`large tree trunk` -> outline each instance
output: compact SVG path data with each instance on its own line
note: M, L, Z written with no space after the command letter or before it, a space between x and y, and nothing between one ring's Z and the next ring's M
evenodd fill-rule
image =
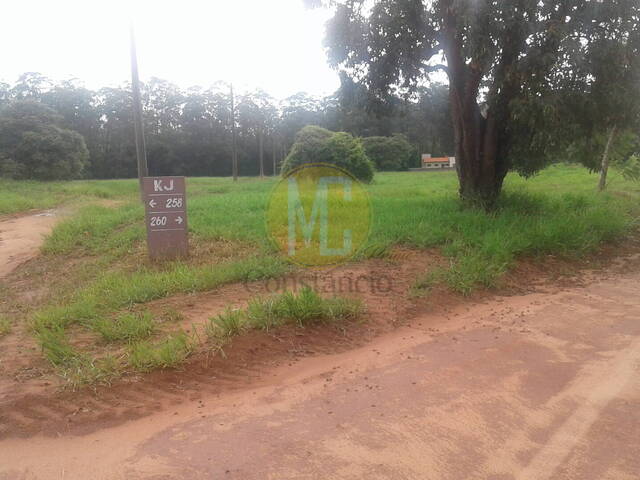
M497 121L493 113L489 112L486 119L480 112L475 100L465 105L457 100L451 102L456 105L452 111L456 142L456 165L460 187L459 192L462 199L466 204L490 210L494 208L501 191L504 179L507 173L506 165L499 157L499 135ZM452 88L452 97L457 98L457 92Z
M481 112L478 103L479 90L485 66L474 62L467 64L464 59L461 39L457 34L456 16L451 14L446 19L444 47L448 65L450 101L456 148L456 167L458 174L461 198L468 205L490 210L494 208L501 191L503 182L508 170L508 166L503 154L500 143L505 125L508 120L507 106L514 87L503 85L502 89L493 89L490 93L492 100L485 116Z
M601 192L606 189L607 177L609 166L610 152L611 146L615 137L617 127L614 125L610 130L605 148L602 159L600 177L599 181L598 190Z

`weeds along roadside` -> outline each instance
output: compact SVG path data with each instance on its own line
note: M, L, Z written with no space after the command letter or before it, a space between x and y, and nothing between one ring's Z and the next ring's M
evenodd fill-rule
M192 293L211 290L228 283L251 281L282 275L288 270L289 266L276 257L263 256L211 265L192 266L178 263L163 271L145 270L130 273L119 271L106 273L90 285L75 292L67 304L48 306L33 315L32 328L44 355L62 376L74 384L91 383L113 375L113 365L122 364L131 351L118 358L105 358L98 360L72 346L67 334L70 327L77 326L98 334L104 343L135 344L139 342L146 342L134 358L140 358L144 352L163 350L161 358L165 360L156 365L166 367L175 366L175 362L167 361L170 357L187 358L193 343L184 332L174 332L165 343L151 348L146 339L154 333L155 327L148 313L140 315L121 310L157 299L181 293ZM133 366L137 368L145 362L138 361Z
M246 309L227 310L208 321L201 330L193 326L193 334L188 334L181 330L172 332L159 339L151 339L157 327L150 312L123 313L113 319L103 318L96 321L89 327L95 330L104 342L121 346L119 354L94 357L73 347L70 343L64 327L54 324L35 326L36 334L46 358L71 387L108 382L126 372L146 372L156 369L177 367L202 346L204 338L214 350L222 349L232 337L250 329L270 330L285 325L294 325L301 328L309 325L326 324L339 325L343 322L357 320L365 310L361 300L337 297L325 299L307 286L297 293L288 292L251 299ZM170 321L177 321L181 316L176 311Z
M576 258L595 250L604 243L624 237L637 225L639 189L635 184L621 185L624 195L618 195L616 190L604 195L596 195L585 170L562 166L553 168L528 182L509 175L501 205L494 213L463 209L455 195L455 175L438 173L431 176L398 173L378 175L369 187L374 209L374 223L369 242L360 258L384 256L395 244L416 248L437 247L449 261L449 265L424 274L416 280L415 291L423 293L438 282L458 291L467 294L477 288L493 287L519 257L553 255ZM42 251L51 258L73 257L95 259L99 264L79 289L35 313L33 321L34 331L53 365L71 365L68 375L83 369L98 378L115 363L108 358L98 360L78 354L63 341L69 328L79 326L97 333L101 321L122 322L122 330L128 321L118 319L118 311L177 293L206 291L226 283L281 276L288 268L282 259L260 246L266 239L263 222L263 205L271 184L254 181L234 185L221 179L189 179L194 194L190 201L190 231L195 244L208 248L216 242L227 242L234 251L241 242L253 243L239 260L233 251L225 262L214 264L209 263L171 264L161 270L138 263L120 268L116 264L136 251L141 254L143 241L142 208L134 202L113 208L90 206L59 225L45 243ZM163 347L167 351L184 348L185 342L177 338ZM568 185L570 193L562 193L558 187ZM151 341L139 335L136 341Z

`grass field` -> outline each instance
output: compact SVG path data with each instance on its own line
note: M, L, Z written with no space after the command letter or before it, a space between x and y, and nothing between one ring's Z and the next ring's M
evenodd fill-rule
M0 214L67 205L76 213L58 224L43 245L39 270L23 272L21 279L37 285L44 270L55 282L48 281L46 298L32 306L10 299L0 305L0 317L29 321L46 357L66 376L78 382L100 380L124 367L143 370L175 364L172 359L185 359L193 350L193 340L182 331L160 336L147 316L131 317L130 307L175 294L204 291L229 283L278 276L294 268L270 245L265 228L265 206L276 179L241 179L236 185L228 178L192 178L188 180L189 228L193 254L188 262L150 263L145 256L143 213L138 197L136 180L85 181L44 183L0 181ZM492 214L462 208L456 194L457 182L454 172L378 174L368 189L373 209L371 234L359 258L385 255L392 246L401 245L416 248L437 247L450 262L449 267L433 271L416 282L420 288L440 281L455 290L466 294L478 287L493 287L519 257L552 254L577 259L606 242L621 238L637 227L640 214L640 185L614 177L608 194L596 194L596 176L577 166L559 165L547 169L528 181L510 174L498 209ZM125 355L118 358L79 350L69 339L69 332L76 327L96 334L106 343L120 344Z

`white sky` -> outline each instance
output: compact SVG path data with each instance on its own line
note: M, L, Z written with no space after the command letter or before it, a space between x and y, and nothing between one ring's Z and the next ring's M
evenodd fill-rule
M332 13L323 9L306 10L301 0L129 0L3 0L0 21L0 79L12 84L22 72L35 71L57 80L73 77L80 78L88 88L119 85L130 78L129 41L129 20L135 18L140 74L142 80L157 76L186 88L194 85L207 86L218 80L233 81L240 90L261 88L279 99L300 91L321 95L332 93L339 85L338 75L328 67L322 45L325 23Z

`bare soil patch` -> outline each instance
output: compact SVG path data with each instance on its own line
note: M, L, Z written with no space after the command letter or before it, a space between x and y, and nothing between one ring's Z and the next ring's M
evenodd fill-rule
M570 286L584 284L640 266L640 244L631 239L627 244L614 246L580 263L564 261L554 258L523 260L514 271L505 277L500 291L479 291L466 298L438 286L421 298L413 295L410 288L421 274L447 262L435 251L420 251L397 249L387 259L375 259L326 271L308 271L282 278L247 284L234 284L201 294L175 296L145 304L145 308L158 313L174 310L181 313L183 319L171 328L198 329L210 318L229 306L242 307L253 296L298 289L305 285L313 286L325 295L353 296L363 299L368 309L365 322L336 326L322 326L302 329L293 327L279 328L268 332L254 331L235 338L220 351L203 349L179 369L125 377L110 386L99 386L74 392L60 389L61 384L51 377L38 352L30 351L32 362L4 366L14 374L0 376L0 436L29 436L40 433L51 435L63 433L83 434L145 416L203 396L252 387L266 381L275 367L293 365L305 357L334 354L357 348L419 316L449 316L454 309L485 303L495 295L517 295L529 292L556 292ZM623 251L621 258L614 255L616 251Z
M268 335L254 332L230 345L227 360L202 355L182 371L158 372L133 385L120 384L86 399L79 409L66 414L69 426L59 430L60 437L8 438L0 442L0 478L137 479L183 478L282 479L317 478L449 478L453 479L522 478L586 479L633 478L638 471L637 409L640 404L640 383L636 374L640 357L639 300L637 296L638 262L633 273L619 271L615 264L589 278L595 282L585 287L563 286L550 281L541 285L539 293L506 296L489 294L421 311L386 333L359 342L353 339L367 324L349 326L346 331L283 329ZM40 404L27 402L32 415L41 415L43 424L51 413ZM78 408L71 395L67 407ZM305 350L286 351L301 344ZM120 408L120 419L112 416Z
M22 216L15 216L0 220L0 278L5 277L23 263L36 256L45 237L50 231L59 218L60 213L54 209Z

